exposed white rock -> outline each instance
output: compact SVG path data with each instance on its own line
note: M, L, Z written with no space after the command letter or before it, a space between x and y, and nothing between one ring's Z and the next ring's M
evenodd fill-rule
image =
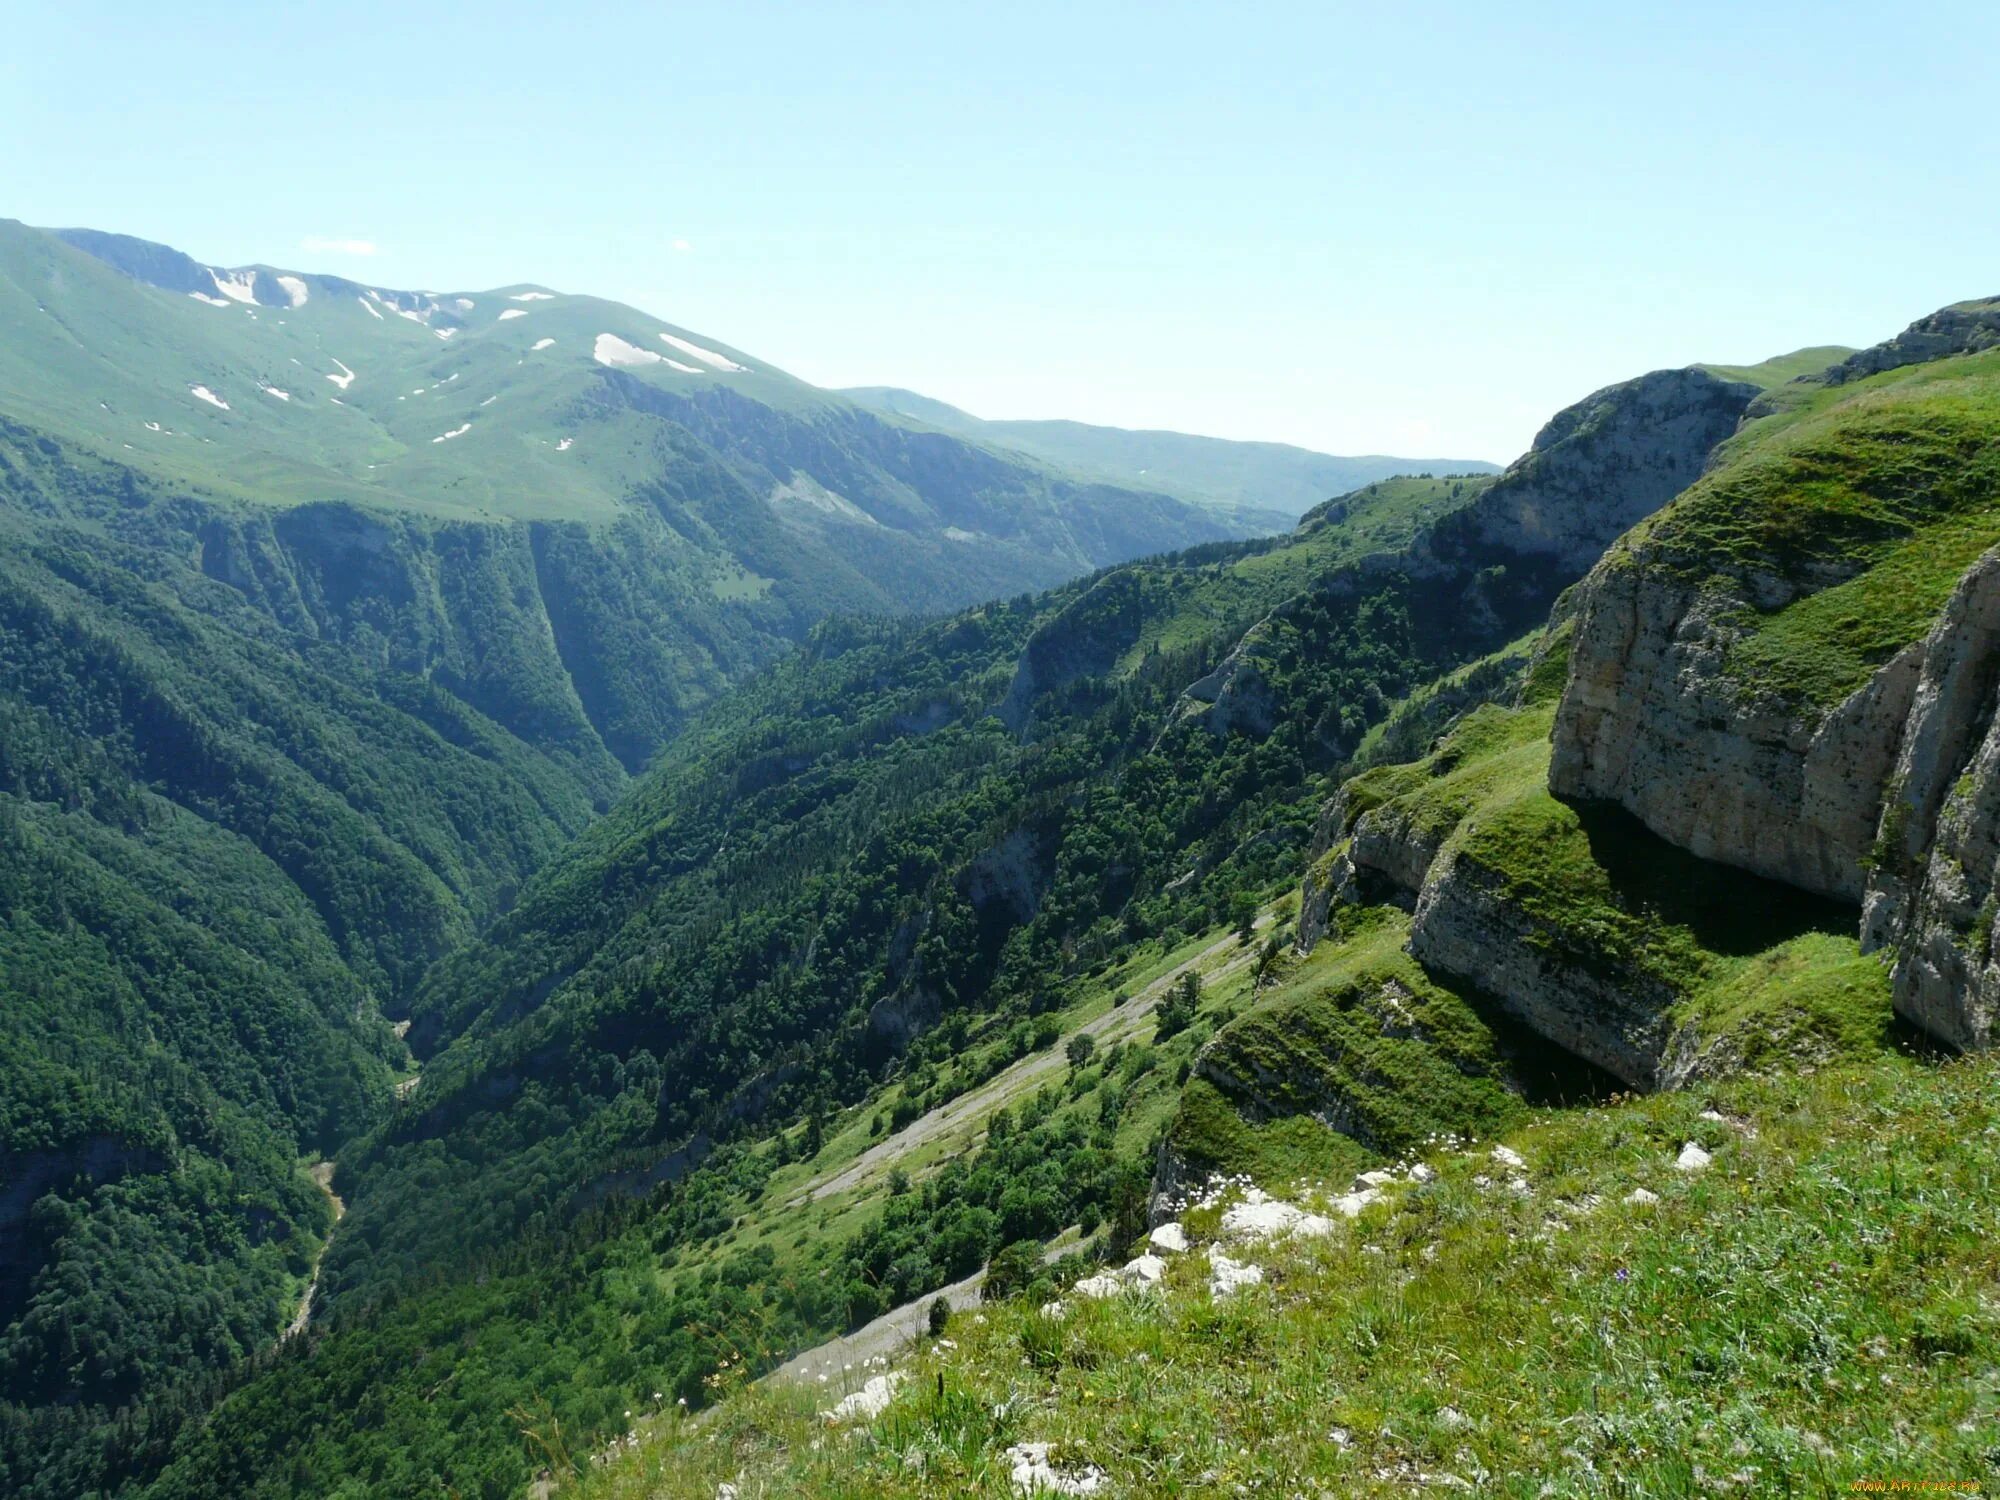
M1427 1183L1433 1180L1436 1176L1435 1170L1425 1162L1414 1163L1409 1169L1408 1174L1410 1181L1420 1184Z
M659 336L666 343L690 357L724 372L743 372L746 368L723 355L675 335L663 332Z
M557 452L563 452L569 450L575 440L571 437L564 437L557 443Z
M1169 1221L1152 1228L1147 1240L1156 1251L1167 1253L1183 1253L1190 1247L1184 1227L1178 1221Z
M255 271L231 272L227 274L216 268L209 268L209 273L218 293L231 301L258 306L254 291Z
M845 1396L831 1408L821 1412L819 1416L829 1421L868 1420L880 1415L887 1407L906 1377L900 1372L889 1372L869 1379L860 1390Z
M1525 1160L1513 1149L1504 1145L1496 1145L1490 1153L1492 1160L1501 1165L1518 1171L1525 1168Z
M1056 1321L1060 1321L1066 1318L1069 1310L1067 1304L1059 1298L1042 1304L1040 1311L1042 1315Z
M474 299L463 297L457 297L454 304L459 312L470 312L476 307Z
M1292 1204L1270 1198L1259 1189L1250 1188L1242 1199L1225 1210L1221 1227L1222 1237L1233 1240L1264 1241L1288 1235L1317 1236L1329 1233L1332 1221Z
M205 385L196 384L190 386L190 393L197 398L222 410L230 410L229 403Z
M356 298L366 311L376 319L381 320L383 315L370 299L364 296Z
M1258 1265L1237 1261L1218 1249L1211 1247L1209 1254L1210 1273L1209 1288L1211 1297L1218 1300L1232 1295L1242 1287L1262 1283L1264 1270Z
M1125 1284L1115 1273L1097 1273L1079 1280L1072 1289L1075 1295L1089 1299L1098 1300L1119 1296L1125 1291Z
M596 338L593 351L596 362L613 367L641 366L663 362L664 357L649 350L642 349L613 334L601 333Z
M1393 1184L1397 1179L1393 1171L1381 1169L1375 1169L1359 1173L1354 1181L1354 1190L1358 1192L1370 1189L1379 1189Z
M1695 1142L1689 1140L1684 1145L1674 1164L1677 1170L1686 1173L1694 1173L1702 1171L1712 1163L1712 1155Z
M197 291L187 294L192 298L209 306L226 308L232 305L229 299Z
M1120 1271L1120 1278L1130 1286L1149 1287L1157 1284L1165 1275L1166 1263L1162 1257L1151 1253L1140 1255L1127 1263Z
M1330 1205L1339 1216L1350 1219L1357 1217L1367 1207L1381 1197L1381 1191L1373 1186L1335 1198ZM1292 1232L1302 1234L1325 1233L1313 1221L1317 1216L1309 1216ZM1323 1225L1324 1219L1317 1222Z
M727 1482L723 1482L718 1485L715 1500L739 1500L737 1485Z
M1086 1464L1079 1468L1057 1468L1049 1461L1050 1445L1046 1443L1022 1443L1006 1449L1004 1460L1009 1466L1012 1485L1017 1494L1031 1496L1036 1494L1085 1495L1096 1494L1105 1483L1108 1475L1095 1465Z
M497 321L503 322L518 318L523 318L528 315L526 309L516 308L510 308L501 312Z
M275 279L288 296L290 306L294 308L304 305L309 299L309 289L307 283L299 277L288 275L278 275Z
M1660 1202L1659 1196L1645 1187L1636 1187L1623 1198L1622 1202L1628 1205L1637 1206L1647 1206L1654 1205Z
M1894 951L1894 1002L1900 1014L1961 1051L1991 1046L2000 1035L2000 969L1993 913L2000 900L2000 696L1992 668L2000 656L2000 549L1994 549L1964 573L1921 647L1921 670L1877 831L1877 844L1889 857L1877 860L1864 902L1863 951Z

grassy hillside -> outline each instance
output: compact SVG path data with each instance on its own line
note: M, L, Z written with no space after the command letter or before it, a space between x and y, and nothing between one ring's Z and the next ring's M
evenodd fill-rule
M0 223L0 407L15 419L208 494L264 506L335 502L445 517L609 525L632 512L729 499L739 522L672 520L723 585L740 573L797 587L858 572L885 608L950 607L1072 576L1140 553L1229 535L1210 515L1156 493L1079 480L940 435L911 434L746 354L614 302L527 286L449 293L406 293L313 274L205 268L164 247L77 232L68 238Z
M1727 671L1746 685L1824 705L1840 700L1892 655L1924 632L1965 568L2000 536L2000 447L1993 438L2000 413L2000 352L1989 351L1907 366L1842 384L1789 387L1787 405L1753 422L1721 452L1716 469L1670 509L1633 533L1622 549L1694 581L1711 570L1762 571L1794 581L1783 603L1745 615L1746 636L1729 651Z
M1160 491L1206 507L1263 530L1278 530L1323 501L1396 476L1488 474L1500 466L1482 460L1326 455L1284 444L1236 441L1161 431L1138 431L1066 421L982 420L940 401L891 387L864 387L840 392L862 406L977 441L1023 453L1102 482Z
M1400 1186L1323 1237L1227 1247L1264 1279L1224 1300L1210 1296L1205 1249L1221 1206L1186 1216L1196 1249L1170 1259L1160 1292L1069 1303L1060 1320L1038 1309L1062 1281L951 1321L895 1358L905 1381L881 1416L833 1423L818 1415L865 1373L749 1391L700 1424L667 1418L557 1492L597 1497L712 1497L726 1483L744 1497L1010 1495L1015 1445L1042 1443L1058 1471L1103 1474L1102 1493L1289 1492L1302 1484L1344 1494L1405 1494L1415 1484L1510 1496L1735 1492L1835 1496L1862 1484L1930 1474L1977 1484L2000 1444L1986 1351L2000 1334L1987 1288L1999 1269L1982 1217L1991 1204L2000 1075L1989 1057L1939 1067L1892 1056L1800 1077L1767 1077L1591 1109L1532 1113L1499 1137L1523 1165L1495 1161L1489 1142L1422 1149L1434 1180ZM1706 1171L1675 1170L1689 1141L1713 1155ZM1310 1181L1294 1191L1309 1205L1324 1201Z

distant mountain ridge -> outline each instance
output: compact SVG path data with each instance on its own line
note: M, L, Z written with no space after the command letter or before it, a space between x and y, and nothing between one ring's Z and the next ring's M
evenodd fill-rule
M1108 482L1155 488L1258 527L1276 515L1288 526L1316 504L1390 477L1423 474L1493 474L1501 467L1486 460L1368 455L1334 456L1282 443L1232 440L1164 430L1135 430L1063 420L985 420L936 399L897 387L856 387L839 392L859 405L985 443L1009 448Z

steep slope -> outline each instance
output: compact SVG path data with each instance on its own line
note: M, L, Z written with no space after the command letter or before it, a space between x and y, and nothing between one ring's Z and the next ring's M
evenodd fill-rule
M2000 355L1992 352L2000 309L1978 302L1945 310L1884 345L1772 394L1702 483L1609 554L1580 591L1571 682L1557 717L1550 787L1560 795L1616 802L1673 845L1865 909L1866 943L1896 950L1898 1006L1911 1019L1955 1046L1990 1041L1990 924L1979 916L1991 878L1976 835L1982 743L1992 716L1991 568L1981 559L2000 541Z
M1435 1142L1363 1183L1309 1168L1263 1204L1232 1188L1190 1203L1174 1239L1104 1290L1078 1266L1043 1269L1021 1289L894 1347L879 1365L737 1392L699 1424L666 1413L561 1485L584 1500L708 1500L728 1490L747 1496L1005 1497L1031 1493L1166 1494L1204 1491L1390 1497L1420 1490L1478 1494L1868 1493L1906 1473L1982 1474L2000 1440L1984 1352L2000 1334L1987 1288L1997 1270L1989 1225L2000 1120L2000 1060L1988 1055L1937 1068L1894 1056L1799 1078L1752 1079L1585 1110L1540 1110L1477 1142ZM1316 1215L1290 1234L1274 1232L1285 1209ZM1351 1219L1338 1207L1372 1193Z
M629 309L531 288L435 297L262 268L219 270L142 241L0 226L0 1469L64 1495L94 1484L57 1464L141 1450L288 1325L331 1222L326 1197L300 1168L381 1122L411 1055L396 1033L425 970L511 907L534 872L608 806L700 706L789 649L825 614L955 607L1222 528L1179 502L1076 482L941 436L918 437ZM113 1416L138 1401L148 1422Z
M1132 430L1065 421L983 420L943 402L891 386L843 389L840 394L867 408L989 445L1013 450L1107 483L1156 490L1202 505L1246 525L1269 520L1261 529L1279 530L1322 501L1395 476L1489 474L1499 467L1484 460L1326 455L1284 444L1227 440L1166 431Z

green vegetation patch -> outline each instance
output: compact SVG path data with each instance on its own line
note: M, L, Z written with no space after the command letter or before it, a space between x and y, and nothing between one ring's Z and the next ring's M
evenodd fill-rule
M1120 1494L1201 1491L1403 1496L1419 1483L1498 1495L1848 1494L1866 1480L1923 1475L1980 1480L2000 1442L1990 1350L2000 1344L2000 1249L1989 1230L2000 1140L2000 1060L1988 1055L1935 1068L1881 1055L1866 1065L1542 1115L1509 1139L1526 1160L1524 1193L1496 1184L1484 1150L1434 1158L1440 1176L1318 1239L1262 1248L1264 1284L1213 1302L1200 1250L1170 1263L1164 1295L1077 1303L1057 1322L1030 1295L950 1322L950 1345L919 1346L890 1410L832 1439L816 1414L838 1392L786 1385L747 1391L700 1425L669 1421L576 1484L587 1500L709 1500L726 1481L747 1496L1009 1496L1011 1444L1048 1443L1059 1466L1097 1465ZM1715 1154L1707 1172L1683 1175L1670 1165L1688 1139ZM1623 1201L1640 1186L1659 1197L1651 1206Z
M1725 461L1657 517L1634 531L1634 546L1699 583L1717 571L1774 575L1790 582L1801 596L1773 611L1745 611L1736 622L1749 634L1730 651L1729 670L1746 688L1823 706L1852 693L1889 656L1923 634L1968 564L2000 537L2000 355L1987 352L1914 366L1808 396L1793 407L1750 425L1724 448Z
M1401 1155L1442 1134L1490 1134L1516 1121L1522 1109L1507 1060L1508 1040L1461 995L1435 981L1405 953L1409 917L1391 908L1343 911L1341 936L1323 942L1299 969L1250 1010L1223 1027L1202 1055L1199 1076L1189 1084L1171 1140L1182 1161L1204 1173L1245 1173L1279 1190L1307 1175L1336 1175L1354 1165L1359 1154Z

